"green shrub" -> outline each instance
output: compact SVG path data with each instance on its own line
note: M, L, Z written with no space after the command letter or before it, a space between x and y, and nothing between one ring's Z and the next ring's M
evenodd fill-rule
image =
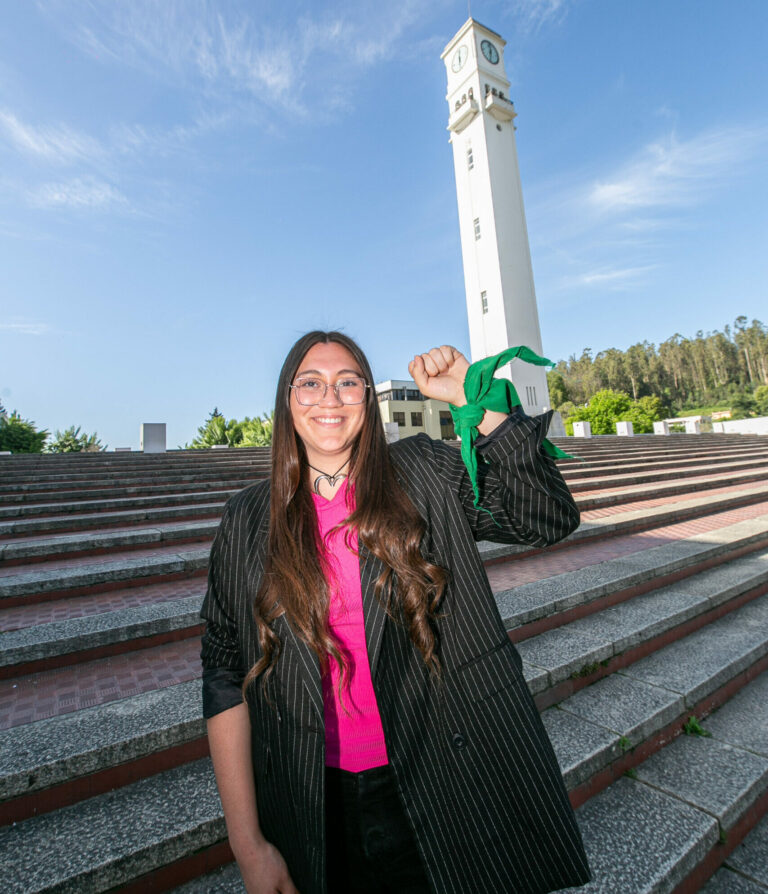
M231 447L270 446L272 438L273 414L267 414L263 417L246 418L241 421L234 419L228 421L215 407L206 422L198 428L198 433L191 443L185 445L187 449L199 449L208 448L218 445L226 445Z
M0 415L0 451L10 451L14 453L41 453L49 433L47 430L37 430L34 422L24 419L14 410L10 415L4 414Z
M81 433L80 427L71 426L62 432L57 430L52 441L46 445L45 452L52 453L93 452L99 452L107 449L101 443L96 432L92 434Z
M649 433L653 431L653 422L665 418L664 405L660 398L653 396L645 396L634 402L625 392L603 389L592 396L586 406L578 407L566 421L566 430L569 435L573 435L573 421L589 421L592 434L615 434L615 423L621 421L631 421L636 433Z

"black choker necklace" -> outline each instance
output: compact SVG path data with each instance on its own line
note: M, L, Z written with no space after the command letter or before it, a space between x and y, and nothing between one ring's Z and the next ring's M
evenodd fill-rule
M319 485L322 480L327 480L331 488L335 487L338 481L348 477L346 473L340 474L342 469L349 463L348 459L335 473L331 474L324 473L310 464L309 467L314 471L318 472L320 474L314 479L313 489L315 494L320 495L319 489Z

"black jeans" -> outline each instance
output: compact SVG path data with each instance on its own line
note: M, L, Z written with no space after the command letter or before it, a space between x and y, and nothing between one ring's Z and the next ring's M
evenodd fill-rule
M357 773L326 767L326 821L328 882L330 894L429 894L430 890L410 826L399 799L390 767L386 765Z

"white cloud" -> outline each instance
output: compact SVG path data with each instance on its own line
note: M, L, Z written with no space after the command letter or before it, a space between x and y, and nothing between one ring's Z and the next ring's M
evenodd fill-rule
M102 149L97 141L66 126L32 125L22 122L17 116L7 109L0 109L0 134L4 135L6 141L24 155L35 157L42 160L63 163L92 159L102 154Z
M43 9L81 50L100 60L128 65L182 86L201 88L206 98L227 106L244 95L264 106L309 114L338 108L355 88L354 74L399 54L406 58L421 38L406 31L425 18L424 8L414 0L405 0L394 8L370 0L337 5L332 12L306 13L307 7L292 9L290 3L280 11L270 10L269 22L257 14L253 5L242 0L225 5L209 0L116 0L98 5L82 0L50 0ZM438 6L447 4L447 0L439 0Z
M108 183L94 178L75 178L68 181L44 184L28 194L29 203L36 207L69 207L77 209L105 209L119 207L127 209L130 204L124 195Z
M646 265L637 267L617 268L611 269L603 268L582 274L575 278L575 283L582 285L606 285L621 286L627 284L628 281L636 280L645 273L655 268L656 265Z
M531 191L535 197L528 209L538 268L544 271L542 278L551 292L583 294L601 291L637 291L648 286L655 270L669 263L669 247L699 225L699 209L714 200L718 193L747 174L768 140L768 128L761 124L713 128L682 139L673 129L642 147L604 173L578 171Z
M44 334L50 330L50 325L40 322L33 322L13 321L11 322L0 322L0 331L7 331L18 334L25 335L39 336Z
M701 202L705 192L721 184L766 141L767 132L765 128L734 128L713 129L681 142L673 133L648 145L635 157L606 179L594 182L588 190L588 201L598 212L617 213L655 207L659 208Z
M513 0L511 11L519 29L525 33L535 32L545 25L558 24L565 18L570 4L570 0Z

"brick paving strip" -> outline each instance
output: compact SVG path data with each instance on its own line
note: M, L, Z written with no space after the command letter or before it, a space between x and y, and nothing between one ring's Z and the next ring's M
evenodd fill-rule
M759 517L768 513L768 501L692 520L595 542L581 544L577 548L538 553L532 556L492 564L486 568L493 592L498 592L521 584L539 580L638 552L674 541L694 537L745 520Z
M0 610L0 632L15 630L52 622L76 618L143 605L156 604L197 595L202 599L206 588L205 578L197 577L137 587L133 587L48 602L36 603Z
M199 636L177 642L53 670L40 672L0 682L0 729L6 729L38 720L74 711L195 679L201 676Z

